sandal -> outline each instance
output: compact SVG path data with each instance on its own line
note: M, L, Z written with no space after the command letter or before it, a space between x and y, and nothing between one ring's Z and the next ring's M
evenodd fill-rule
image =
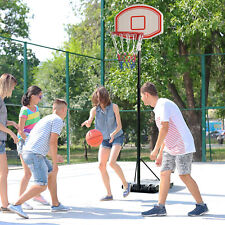
M1 206L0 211L2 211L4 213L12 213L8 208L2 207Z

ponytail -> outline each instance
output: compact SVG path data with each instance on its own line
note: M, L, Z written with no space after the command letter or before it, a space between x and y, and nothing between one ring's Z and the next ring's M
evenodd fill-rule
M40 88L37 86L30 86L27 91L23 96L21 102L22 105L25 106L29 105L30 104L31 96L33 95L37 95L42 91L41 88Z

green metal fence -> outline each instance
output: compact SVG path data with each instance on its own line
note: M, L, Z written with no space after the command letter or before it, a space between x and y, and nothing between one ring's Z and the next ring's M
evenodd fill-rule
M101 70L101 78L95 83L97 84L99 83L104 84L106 76L107 80L107 75L104 70L105 63L109 63L109 60L104 60L104 53L103 51L100 58L98 58L86 55L79 54L59 49L49 47L32 43L9 38L0 36L0 38L6 40L23 44L23 89L24 94L27 90L28 84L28 80L29 76L28 67L29 63L27 55L28 50L30 45L55 51L65 53L65 69L66 91L65 89L66 94L66 98L68 105L68 112L66 122L66 129L67 133L66 137L67 149L67 162L70 163L70 144L71 142L70 137L70 133L72 121L70 121L71 115L83 113L83 112L88 115L88 110L84 111L81 109L75 107L71 107L70 102L70 96L69 91L71 79L70 81L70 59L73 57L84 57L90 60L96 60L99 64L99 70ZM225 105L219 106L206 106L206 98L205 100L206 92L205 94L206 86L205 88L206 82L206 57L210 55L211 56L219 56L224 57L225 53L211 53L213 54L208 54L190 55L195 57L200 60L201 64L201 82L202 88L201 86L202 91L201 96L201 107L192 109L182 109L185 110L197 110L201 111L202 115L201 123L202 127L202 161L207 161L207 151L209 152L209 156L209 160L213 160L212 151L210 140L210 137L207 139L206 134L206 127L208 110L213 109L225 109ZM124 113L136 113L136 110L121 110L123 121ZM206 138L209 142L209 151L207 150L206 146ZM133 130L137 129L136 128L136 122L132 122ZM15 107L20 107L20 104L7 104ZM43 110L50 107L42 105ZM148 118L146 115L146 120L144 123L148 124Z

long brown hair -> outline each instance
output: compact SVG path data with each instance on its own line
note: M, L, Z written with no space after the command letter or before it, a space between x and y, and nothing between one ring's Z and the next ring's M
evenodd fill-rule
M0 80L0 96L3 100L6 97L11 97L13 89L17 83L17 82L16 78L13 75L5 73L1 75Z
M97 105L101 104L105 107L111 104L111 102L109 94L105 87L101 86L103 87L98 87L94 92L92 96L92 102L93 106L99 106Z

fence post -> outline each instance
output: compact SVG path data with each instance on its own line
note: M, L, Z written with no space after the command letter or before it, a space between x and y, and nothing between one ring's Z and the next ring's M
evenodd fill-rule
M68 106L66 121L67 129L67 164L70 164L70 132L69 121L70 109L69 92L69 52L66 52L66 98Z
M23 63L23 67L24 81L24 95L27 91L27 85L28 87L27 83L27 79L28 81L27 76L27 42L24 42L24 50L23 55L24 59Z
M202 162L205 162L206 160L206 110L206 98L205 93L206 95L205 86L205 55L201 55L201 73L202 85L201 102L202 120Z
M105 31L104 14L104 0L101 0L101 85L105 86L104 85L104 81L105 69Z

